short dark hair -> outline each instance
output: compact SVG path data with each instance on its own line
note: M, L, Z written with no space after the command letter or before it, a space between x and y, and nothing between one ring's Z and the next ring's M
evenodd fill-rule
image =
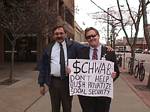
M55 26L52 30L52 34L54 34L55 30L58 28L63 28L65 33L66 33L66 31L63 25L59 25Z
M98 30L96 28L92 27L89 27L85 29L85 36L86 38L86 33L91 30L94 30L97 35L100 36Z

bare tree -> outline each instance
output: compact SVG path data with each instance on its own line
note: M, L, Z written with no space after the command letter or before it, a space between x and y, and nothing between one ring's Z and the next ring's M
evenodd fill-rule
M139 2L138 10L137 13L131 13L134 11L131 10L131 6L129 4L128 0L126 0L126 4L130 15L132 22L133 27L134 25L134 32L135 30L133 37L131 42L131 39L129 39L129 36L124 26L122 25L124 24L123 21L123 16L121 11L120 4L119 0L117 0L117 4L120 15L122 28L126 37L127 42L131 48L131 75L133 73L134 61L135 57L135 53L134 52L136 43L139 30L139 26L142 15L141 8L141 3ZM132 15L135 14L136 14L136 16Z
M24 22L26 18L25 17L24 12L23 14L24 10L22 7L22 4L19 3L15 0L12 1L8 0L3 0L0 4L0 26L1 28L4 33L5 37L9 40L9 42L11 45L12 50L11 55L11 67L10 71L9 80L11 82L14 80L13 75L14 60L14 56L15 52L16 41L19 37L16 35L18 34L22 32L23 31L21 31L23 27L26 28Z
M121 21L124 21L123 22L123 27L126 28L124 27L129 26L131 25L131 21L132 21L128 10L121 9L121 13L123 14L125 18L123 18L123 20L121 20L120 14L116 8L114 7L116 6L113 6L109 8L107 8L107 11L102 8L96 4L96 3L91 0L91 2L95 4L98 8L99 8L104 12L101 12L91 13L93 17L93 19L101 20L105 23L109 24L111 27L111 32L112 36L111 34L109 38L109 33L108 35L109 39L110 37L112 41L111 42L112 47L115 48L115 43L116 37L122 29L122 26ZM119 5L119 7L123 7L123 5ZM134 16L136 16L135 13Z
M136 14L136 18L135 16L133 16L131 8L129 4L128 0L126 0L126 2L129 12L130 16L132 20L132 22L131 26L134 26L135 31L133 37L133 39L132 44L130 40L129 42L129 37L124 27L123 28L123 24L122 26L124 32L126 36L127 41L129 45L131 48L131 58L132 56L131 60L132 58L131 63L131 72L132 70L131 74L133 73L134 61L135 55L134 51L135 49L135 45L136 43L139 30L139 26L142 15L143 15L143 19L144 23L143 21L144 25L146 22L146 18L144 17L144 13L145 13L143 9L144 6L145 7L149 4L149 0L145 4L143 7L143 4L144 0L139 0L139 5L138 10ZM123 20L123 16L121 12L120 6L118 5L120 5L119 0L117 0L118 9L120 14L121 19ZM147 36L146 36L145 37L147 41L147 45L149 42L148 42L149 40ZM121 20L122 25L123 23ZM131 30L132 32L132 27ZM146 34L147 34L146 32L145 36Z
M107 44L114 48L115 50L115 43L116 37L120 34L118 33L122 30L120 22L118 10L117 12L115 8L114 10L114 6L110 8L107 8L107 11L102 8L93 1L91 0L92 3L102 10L102 12L98 11L100 12L89 13L89 15L92 15L92 18L95 19L101 23L107 23ZM126 26L128 23L128 19L124 25ZM109 30L109 26L111 26L111 30ZM124 12L125 14L125 11Z
M18 39L23 37L29 34L32 35L32 34L37 36L42 39L42 35L47 35L47 31L48 32L45 27L48 22L46 21L48 16L47 14L47 10L43 9L40 4L40 1L36 1L24 0L20 1L16 0L2 0L4 1L0 1L0 28L4 33L5 37L8 39L11 46L11 62L10 73L8 81L13 82L14 78L13 74L14 68L14 59L16 42ZM41 43L41 39L37 39L39 40L39 43L37 44ZM44 28L44 32L43 30Z
M139 3L138 9L139 10L135 11L132 10L130 5L129 4L128 0L125 0L127 8L126 13L124 13L124 12L121 8L121 6L119 0L116 0L119 13L119 18L114 16L114 15L111 14L107 11L106 11L100 7L98 5L98 7L110 16L115 20L119 22L121 25L121 27L125 35L127 42L131 49L131 58L132 56L131 67L132 67L131 70L132 71L131 74L133 73L133 68L134 64L135 54L134 52L136 43L139 30L139 26L142 15L142 11L141 4L140 0ZM127 25L132 26L131 28L131 32L134 33L130 35L133 36L133 37L130 37L127 31L128 28L126 27ZM96 6L97 4L91 0L91 2L95 4ZM128 14L130 16L127 16L127 12ZM131 39L131 38L132 38L132 42ZM128 19L128 23L127 21ZM133 29L134 27L134 31Z

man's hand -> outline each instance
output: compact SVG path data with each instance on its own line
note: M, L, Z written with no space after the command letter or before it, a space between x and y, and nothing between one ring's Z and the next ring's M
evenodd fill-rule
M66 74L70 74L71 72L71 70L67 65L66 70Z
M45 87L46 86L42 86L41 88L40 86L40 93L41 95L45 95L45 94L47 91Z
M109 46L105 46L107 47L107 51L113 51L115 50L111 47Z
M112 76L113 80L116 76L116 72L112 72L111 78Z

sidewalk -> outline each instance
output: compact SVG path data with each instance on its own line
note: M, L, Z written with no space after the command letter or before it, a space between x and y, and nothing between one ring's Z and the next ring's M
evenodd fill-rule
M132 87L130 87L126 81L126 78L125 80L123 75L124 75L126 74L121 74L121 76L114 84L114 95L115 93L112 105L112 111L110 112L121 112L119 111L124 112L150 112L150 107L147 106L136 94ZM150 90L149 92L149 98L150 96Z
M121 112L119 111L124 112L150 112L150 108L147 107L142 101L132 90L133 89L130 89L126 82L121 78L119 80L115 82L114 90L115 92L114 98L111 106L111 112ZM42 112L42 111L46 112L50 112L51 108L49 105L50 101L49 100L49 95L47 94L42 98L29 109L28 110L27 112ZM72 112L81 112L81 109L79 104L78 101L77 97L75 96L73 101L73 105Z
M50 112L51 109L50 104L50 100L48 92L45 96L40 96L39 91L39 87L37 84L37 77L38 72L34 71L35 65L36 64L23 64L15 67L18 69L15 69L16 78L21 80L9 86L4 86L0 85L0 110L3 112ZM139 92L140 95L142 94L139 89L136 89L131 82L135 82L138 83L134 80L131 79L134 77L131 77L125 73L121 73L121 75L119 79L114 83L114 98L111 107L111 112L150 112L150 107L148 107L148 104L150 104L150 90L147 90L145 96L143 94L143 97L139 96L137 93ZM81 112L81 109L78 100L79 99L75 96L73 100L73 105L72 112ZM145 103L143 99L148 100L149 100L149 102ZM2 73L1 71L3 70L0 70L0 77ZM5 69L6 70L7 70L5 73L9 70Z
M150 108L150 88L147 88L148 78L149 77L147 73L145 76L145 78L142 82L127 73L126 72L126 71L123 73L122 74L123 81L124 79L127 84L132 90L133 91L134 91L139 98Z
M32 63L17 63L15 66L14 73L15 79L19 80L21 80L9 86L7 85L0 85L0 110L3 112L24 112L24 110L36 100L40 97L37 82L37 71L34 71L36 64ZM2 68L5 68L1 70L0 73L0 81L4 80L8 77L9 71L9 65L7 65Z

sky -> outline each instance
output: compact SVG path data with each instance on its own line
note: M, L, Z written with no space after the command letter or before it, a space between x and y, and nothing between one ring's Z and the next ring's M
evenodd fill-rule
M75 8L77 9L75 15L75 20L78 24L83 30L87 27L91 27L90 26L97 28L99 31L101 36L101 40L104 44L105 43L107 35L107 30L106 32L107 26L107 24L105 23L99 22L94 19L93 20L90 13L99 12L104 12L89 0L75 0ZM116 0L91 0L93 1L99 6L105 10L107 10L107 8L109 8L117 11L117 4ZM138 6L138 0L128 0L131 7L132 7L135 11ZM139 33L139 37L142 37L143 35L143 33L141 29L142 29L142 24L141 24ZM116 38L120 38L124 36L124 32L122 31L118 34L120 35ZM125 4L124 4L125 2L124 1L126 0L119 0L121 5L124 5L124 8L125 8ZM149 14L148 17L149 18L150 18ZM149 6L148 8L150 9ZM142 23L142 18L141 21ZM111 29L110 27L109 29Z

